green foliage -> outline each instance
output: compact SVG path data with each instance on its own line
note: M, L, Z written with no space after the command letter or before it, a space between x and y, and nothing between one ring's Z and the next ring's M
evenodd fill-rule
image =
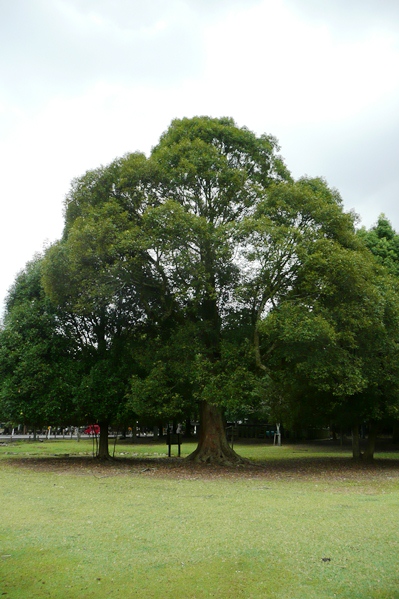
M174 121L148 159L141 154L128 155L75 180L66 202L66 221L63 239L48 251L45 261L43 281L47 293L65 311L70 314L76 330L75 337L81 340L86 372L81 385L79 405L91 406L90 413L104 413L103 406L111 413L111 393L101 393L101 381L111 380L116 388L118 375L111 377L113 344L121 335L136 340L129 377L133 375L127 409L154 416L170 417L197 412L196 403L204 399L225 407L249 402L244 397L256 396L251 381L255 383L254 369L234 363L224 353L224 320L237 304L234 294L240 282L240 269L235 257L243 239L237 235L238 224L251 215L267 189L278 181L291 180L278 152L276 141L270 136L257 137L245 128L239 129L231 119L198 118ZM114 404L115 410L123 412L124 392Z
M376 225L368 231L364 228L358 230L358 235L370 250L378 262L386 267L389 272L397 278L399 275L399 235L394 231L390 222L383 213L381 214Z
M62 239L50 248L41 262L38 284L43 301L57 307L52 335L72 349L80 374L73 396L74 411L83 419L107 421L128 419L137 414L152 419L197 418L199 405L211 404L235 418L261 411L286 419L361 418L374 419L397 413L398 311L396 286L365 246L394 274L399 263L399 238L383 216L371 231L355 234L353 215L344 213L339 193L318 177L293 180L279 155L277 141L271 136L258 136L227 118L196 117L173 121L148 158L140 153L129 154L74 180L65 204L65 226ZM18 296L26 292L23 281L9 300L28 312L29 303L18 304ZM63 379L48 362L47 377Z
M399 304L395 287L364 251L353 251L322 239L321 246L310 254L291 296L270 312L258 327L263 339L261 351L275 384L290 406L291 420L314 417L325 424L337 417L348 422L377 419L397 411L399 404L399 337ZM268 354L268 350L272 345L273 351Z
M59 331L59 314L45 296L41 283L42 258L38 257L26 266L26 269L19 274L7 298L4 325L0 333L0 409L2 418L17 423L24 423L37 426L44 423L49 423L53 425L66 424L73 416L73 406L71 402L77 382L78 368L74 359L76 346Z

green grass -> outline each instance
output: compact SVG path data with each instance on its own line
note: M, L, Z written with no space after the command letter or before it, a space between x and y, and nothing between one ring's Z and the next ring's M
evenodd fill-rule
M215 469L165 471L137 466L131 461L120 471L113 466L96 467L90 458L81 457L82 466L67 467L65 460L54 459L54 455L90 453L90 441L58 441L39 443L14 442L0 448L0 595L8 599L97 597L191 599L244 597L248 599L328 599L336 597L348 599L399 599L399 473L384 460L384 468L346 470L343 474L320 472L295 474L295 467L276 476L276 460L305 462L312 458L349 456L348 450L302 446L239 446L239 454L259 460L274 460L273 476L265 469L254 471L231 471L220 477ZM165 444L135 445L117 445L117 452L158 457L166 454ZM192 448L183 444L187 454Z
M302 459L313 458L341 457L350 459L352 454L351 447L347 445L343 447L325 442L310 444L283 444L280 448L269 443L241 443L235 444L234 448L240 455L253 461ZM74 439L62 439L38 441L28 440L19 440L14 438L13 441L4 440L5 445L0 445L0 458L5 457L9 458L13 456L41 457L66 456L93 456L93 440L85 438L78 441ZM114 448L114 442L110 438L109 445L110 454L118 458L158 458L167 457L168 450L166 442L155 442L142 440L137 443L132 443L131 440L117 441ZM181 456L186 457L196 448L196 442L185 442L181 446ZM399 452L376 451L376 458L388 458L399 459ZM172 446L172 457L177 455L177 446Z

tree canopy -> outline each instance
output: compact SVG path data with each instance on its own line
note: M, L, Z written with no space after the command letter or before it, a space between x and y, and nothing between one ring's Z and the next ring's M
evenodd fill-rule
M79 365L75 359L76 345L58 329L59 320L57 311L45 295L41 282L43 258L37 257L18 275L6 301L6 314L0 334L0 409L4 420L36 427L41 427L49 422L56 426L72 423L76 415L73 399L79 378Z
M70 390L75 413L99 422L105 432L112 421L140 415L154 421L200 418L199 444L190 460L234 462L240 459L226 442L225 415L244 416L265 406L275 414L322 415L338 419L346 415L353 425L360 419L374 419L396 410L398 377L396 372L398 314L395 284L387 271L393 272L399 245L388 221L381 219L374 231L355 233L353 216L344 212L340 195L322 179L305 177L294 181L282 159L274 136L256 135L228 118L198 117L173 121L149 155L131 153L74 180L66 198L64 231L61 239L45 252L37 275L42 301L51 306L53 340L73 349L80 380ZM16 308L9 304L2 338L10 335ZM105 457L108 452L105 435L100 453ZM366 246L379 256L379 267ZM11 397L4 383L3 396Z

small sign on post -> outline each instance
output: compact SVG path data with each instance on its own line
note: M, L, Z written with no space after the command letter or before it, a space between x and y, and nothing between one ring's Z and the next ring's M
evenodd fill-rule
M168 457L171 457L171 446L174 445L178 445L178 457L182 456L181 455L181 437L180 433L171 433L168 429L166 444L167 442L168 448Z
M280 423L276 423L276 427L277 431L274 435L274 445L276 445L276 441L278 446L281 446L281 436L280 427Z

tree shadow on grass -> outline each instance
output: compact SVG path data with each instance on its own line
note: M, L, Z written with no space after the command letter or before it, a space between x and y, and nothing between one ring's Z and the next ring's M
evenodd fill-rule
M299 479L317 479L327 481L357 480L362 479L370 481L377 478L388 479L399 479L399 459L379 458L372 461L355 461L349 457L309 457L302 455L297 458L284 458L276 460L252 462L228 466L198 464L181 458L142 458L120 457L105 461L94 459L90 456L28 457L11 457L2 459L2 463L17 468L33 470L37 472L53 472L74 475L103 477L137 475L183 479L202 478L236 478Z

